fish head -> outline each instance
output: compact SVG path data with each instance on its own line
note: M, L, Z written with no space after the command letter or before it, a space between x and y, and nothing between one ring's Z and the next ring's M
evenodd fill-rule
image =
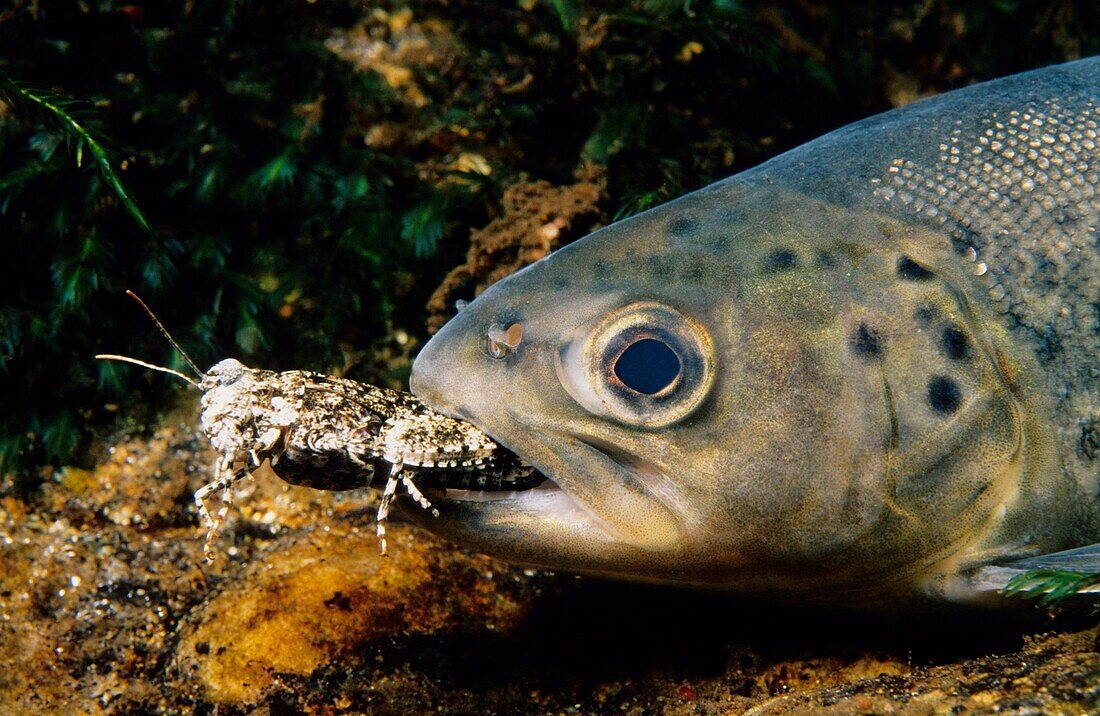
M476 501L443 500L439 519L410 513L425 526L477 550L523 563L648 581L693 583L762 592L819 590L825 575L841 591L884 579L905 579L954 553L1006 492L989 476L1012 470L1022 439L1020 412L985 325L955 283L972 279L953 268L951 249L894 222L764 186L724 182L600 230L496 284L458 313L424 348L413 365L411 390L433 408L475 424L549 478L543 488Z

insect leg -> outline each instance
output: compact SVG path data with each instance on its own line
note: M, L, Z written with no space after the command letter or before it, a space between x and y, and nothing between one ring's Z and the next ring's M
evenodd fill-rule
M212 548L212 544L232 502L231 487L239 479L248 473L245 467L235 472L231 472L233 456L229 454L225 454L218 459L215 468L215 480L199 488L194 494L195 503L201 518L208 528L203 547L204 557L209 561L213 561L215 556ZM210 495L222 490L222 499L226 504L218 510L216 514L212 515L205 504Z
M381 553L385 556L387 549L387 543L385 537L385 522L388 516L389 510L398 485L402 481L399 477L403 469L403 463L399 461L393 464L383 494L376 517L376 533L379 540Z
M428 510L437 518L439 515L439 511L431 505L430 501L424 496L412 479L412 473L409 471L403 471L400 476L401 481L408 493L423 509Z

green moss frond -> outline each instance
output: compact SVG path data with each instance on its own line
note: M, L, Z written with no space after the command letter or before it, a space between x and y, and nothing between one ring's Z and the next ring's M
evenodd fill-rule
M83 122L79 121L76 113L82 106L75 100L30 84L0 76L0 98L17 110L26 109L60 129L68 140L78 168L82 166L86 150L92 157L102 178L122 203L133 220L145 231L149 231L149 224L132 195L124 185L104 146Z

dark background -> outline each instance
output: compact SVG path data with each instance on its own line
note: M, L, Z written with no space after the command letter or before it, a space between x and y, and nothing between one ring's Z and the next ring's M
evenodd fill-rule
M852 120L953 87L1100 52L1100 10L1095 0L1045 2L936 0L855 3L842 1L580 2L572 0L365 2L287 0L127 3L104 0L16 2L0 10L0 466L2 489L30 490L57 465L87 463L97 430L124 416L138 426L163 404L171 378L91 358L97 352L121 353L180 368L181 362L122 290L132 288L148 302L202 368L230 355L257 367L319 369L400 387L407 376L408 355L425 337L425 299L466 251L470 231L498 216L503 189L525 177L566 185L584 162L606 166L608 189L599 220L605 224L728 175ZM86 148L89 135L102 143L120 190ZM79 122L77 131L43 102ZM129 199L149 222L143 230Z

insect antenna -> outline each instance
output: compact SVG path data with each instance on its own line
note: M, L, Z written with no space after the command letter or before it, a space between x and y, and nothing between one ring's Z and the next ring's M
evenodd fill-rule
M95 358L101 360L111 360L135 364L153 370L170 374L179 377L196 388L200 388L199 384L187 375L169 368L155 365L130 357L112 354L97 354Z
M136 301L144 310L162 334L185 361L199 378L203 378L204 374L196 365L190 357L177 343L148 306L132 291L128 289L126 293Z
M151 319L162 334L200 379L204 376L190 357L178 344L144 301L131 290L125 292L138 303ZM181 372L165 367L155 365L130 357L113 354L97 354L95 358L101 360L111 360L130 363L153 370L170 374L180 378L196 388L200 388L199 383Z

